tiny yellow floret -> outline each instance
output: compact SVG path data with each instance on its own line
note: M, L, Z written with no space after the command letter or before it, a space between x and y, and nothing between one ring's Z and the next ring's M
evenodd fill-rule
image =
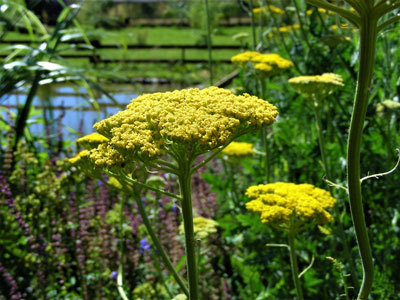
M286 223L290 220L303 222L309 219L316 221L317 224L324 224L332 221L332 217L326 210L332 208L336 203L336 199L334 199L328 191L316 187L310 184L299 184L279 182L276 183L263 185L251 186L246 190L246 195L252 200L246 204L246 208L250 211L260 214L261 221L266 224L273 224L277 225Z

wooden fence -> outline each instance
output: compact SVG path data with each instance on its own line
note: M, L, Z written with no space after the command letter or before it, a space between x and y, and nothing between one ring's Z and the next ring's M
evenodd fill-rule
M130 44L123 47L122 45L104 44L97 40L92 40L90 44L94 47L90 49L84 41L80 40L70 40L63 43L76 45L77 52L91 50L93 53L61 55L63 58L70 59L88 59L92 64L125 63L166 63L170 64L181 63L206 63L209 61L205 59L186 59L186 50L195 49L200 49L207 50L207 45L148 45ZM149 59L136 59L102 58L96 51L102 49L119 49L140 50L147 49L151 50L158 49L180 49L181 55L180 59L159 59L155 58ZM33 44L39 44L41 41L21 40L1 40L0 44L7 44L11 45L22 44L26 45ZM216 45L212 46L212 50L237 50L238 52L242 49L240 45ZM212 60L219 63L230 63L230 59L217 59ZM4 58L8 55L2 54L0 58ZM18 55L19 58L24 56Z

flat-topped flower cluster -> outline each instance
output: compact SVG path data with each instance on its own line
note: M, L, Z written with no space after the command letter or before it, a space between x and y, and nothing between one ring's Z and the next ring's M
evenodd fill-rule
M132 100L125 110L95 124L94 127L103 137L96 148L90 150L90 158L97 166L110 166L122 163L137 158L151 159L159 157L167 153L171 154L178 147L182 147L198 155L224 145L237 136L273 123L278 113L276 107L265 101L254 96L247 94L237 96L228 90L214 87L203 89L191 89L160 93L146 94Z
M316 187L310 184L299 184L278 182L270 184L253 186L247 188L246 195L252 200L246 204L246 209L260 214L261 221L266 224L281 224L287 222L290 218L295 217L305 221L310 218L320 224L331 222L333 217L328 213L327 209L331 208L337 203L328 191Z
M250 62L254 64L254 69L260 73L265 76L270 77L286 70L294 66L292 62L286 59L275 53L262 54L256 51L248 51L241 53L234 56L231 59L232 62L241 66L246 66Z
M333 73L325 73L321 75L303 76L294 77L288 80L291 85L296 91L304 96L309 97L314 97L319 98L316 100L321 100L330 94L338 88L344 86L343 80L341 76L337 74Z
M221 152L231 157L241 157L250 156L254 154L254 152L252 144L244 142L232 142Z
M202 239L207 238L210 234L218 232L217 231L218 224L216 221L202 217L194 217L193 220L195 239ZM184 234L184 227L182 223L179 228L179 230L180 234Z

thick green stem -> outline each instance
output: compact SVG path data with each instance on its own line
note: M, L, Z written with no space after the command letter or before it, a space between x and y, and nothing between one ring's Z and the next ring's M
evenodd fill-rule
M294 237L295 233L289 231L288 236L288 240L290 256L290 260L292 273L293 281L296 289L297 299L298 300L303 300L303 295L300 283L299 276L298 266L295 245L295 239Z
M377 35L377 21L371 12L371 16L363 16L360 31L360 57L357 87L356 92L352 115L348 142L347 165L348 186L350 203L350 208L363 268L363 278L360 290L358 296L358 300L363 300L367 299L371 289L373 280L373 263L367 229L365 222L364 212L362 204L360 173L360 146L366 112L367 108L375 55Z
M163 262L169 271L170 271L181 288L186 295L189 296L189 292L183 280L178 273L177 273L168 256L161 245L153 229L142 202L140 195L136 192L133 192L134 199L138 207L139 212L142 218L144 224L150 236L155 247L161 256Z
M325 170L326 176L328 180L332 180L332 175L329 166L327 162L327 158L325 150L325 144L322 129L322 121L321 121L319 108L313 103L312 105L315 117L317 130L318 134L319 144L323 166ZM354 286L357 287L358 285L357 274L348 244L343 225L340 219L338 222L336 222L340 238L342 242L344 249L344 253L346 257L347 262L349 263L351 276ZM338 219L340 218L340 212L337 206L335 206L334 209L335 214Z
M213 73L212 52L212 47L211 49L212 44L211 37L211 33L210 18L209 9L208 0L204 0L206 17L207 37L208 54L209 72L209 83L211 87L213 84Z
M198 279L197 267L196 260L196 242L194 236L193 215L192 206L191 183L191 167L192 161L184 161L186 162L181 162L180 167L179 181L182 200L181 204L184 228L186 257L187 267L187 274L189 286L189 300L199 300Z

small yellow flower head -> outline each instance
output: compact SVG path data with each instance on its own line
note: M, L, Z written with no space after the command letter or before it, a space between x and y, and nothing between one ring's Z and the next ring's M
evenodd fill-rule
M242 158L240 157L250 156L254 154L254 150L252 148L252 144L244 142L232 142L221 152L231 157L235 157Z
M172 300L187 300L187 296L184 294L179 294L175 296Z
M90 158L89 157L90 152L88 150L84 150L80 152L73 157L69 159L69 162L74 165L77 164L86 158Z
M387 114L392 113L400 113L400 103L392 100L386 100L382 102L377 104L376 106L376 110L377 114L379 117L383 117Z
M284 33L289 33L291 32L291 28L288 26L282 26L284 27L280 27L279 30L278 28L279 32Z
M261 53L254 51L245 51L247 52L240 53L236 55L231 58L231 62L236 64L243 65L248 64L246 63L250 62L254 61L255 58L261 55Z
M218 232L217 231L218 224L216 221L202 217L194 217L193 220L194 230L194 234L196 239L203 239L207 238L210 234ZM184 234L184 227L182 223L179 228L179 230L180 234Z
M270 6L266 6L258 7L253 9L253 13L256 19L260 17L260 15L261 14L262 14L261 16L264 17L269 13L271 13L275 15L284 15L285 13L283 10L273 5L268 5Z
M280 55L272 53L273 54L263 54L254 58L253 61L255 63L255 67L258 72L262 72L261 74L264 76L269 77L273 76L286 70L294 66L292 62L281 57ZM264 66L267 65L271 67L271 70L267 70L270 69Z
M117 178L113 177L109 177L108 182L107 181L108 185L109 185L119 190L123 188L123 187L120 182L119 182Z
M261 75L269 77L277 74L290 68L294 66L292 62L281 57L280 55L272 53L273 54L262 54L258 52L254 51L247 51L234 56L231 59L232 62L243 66L250 62L255 64L255 68Z
M329 192L309 184L299 184L278 182L276 183L263 185L251 186L246 190L246 195L252 200L246 204L246 208L250 211L259 213L261 218L262 223L279 225L286 223L292 218L298 219L302 222L311 219L315 221L319 224L324 224L332 221L332 217L326 210L336 205L336 201Z
M307 76L301 76L292 78L288 81L295 90L299 93L306 97L309 97L315 100L320 101L332 93L336 89L344 86L343 80L341 76L337 74L331 73L325 73L321 75Z
M94 160L96 164L101 166L117 164L130 161L136 158L147 159L153 159L165 154L169 147L181 147L178 149L190 149L196 156L224 145L233 137L273 123L278 113L276 107L265 101L256 97L246 94L238 96L228 90L215 87L211 87L202 90L198 89L178 90L171 92L148 94L143 95L131 101L126 110L120 112L94 125L99 133L109 138L109 142L101 144L96 149L91 151L90 158Z
M88 150L96 148L99 144L108 142L108 138L107 138L102 135L98 133L94 133L87 135L80 138L76 140L76 142L86 149Z

